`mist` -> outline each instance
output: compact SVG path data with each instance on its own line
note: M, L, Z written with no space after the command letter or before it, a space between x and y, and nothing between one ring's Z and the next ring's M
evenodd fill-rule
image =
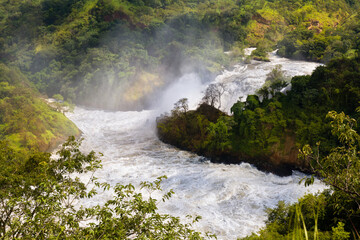
M203 82L198 74L194 73L188 73L179 78L175 81L168 85L160 95L153 102L151 108L158 111L162 113L170 111L178 100L182 98L188 98L189 108L194 109L197 107L203 96L203 92L206 88L208 84L207 82Z
M202 84L212 82L225 66L229 66L230 58L223 50L229 45L226 41L218 22L213 22L211 12L204 12L210 16L200 16L193 12L184 11L167 17L161 16L156 22L153 18L147 22L116 6L111 6L113 12L109 11L96 12L100 9L87 10L85 2L74 5L73 1L62 4L48 1L43 5L36 5L39 9L33 14L37 21L25 20L33 25L31 28L34 36L26 36L24 41L13 46L14 49L24 49L16 52L16 63L22 71L26 72L29 79L42 94L51 97L55 94L61 94L65 100L83 107L110 110L133 110L154 109L157 103L160 109L169 110L165 105L172 106L176 100L165 97L167 91L178 92L170 88L181 87L175 83L189 78L194 80L186 80L188 90L182 89L178 91L185 94L176 94L177 98L187 97L192 101L191 95L198 96L203 89ZM87 21L70 11L78 11L89 17L93 17L95 21ZM61 14L55 16L51 15L51 8L58 9ZM153 12L145 13L144 17L157 16ZM33 46L29 47L30 40L34 41ZM143 11L146 7L135 10ZM20 31L21 35L28 33ZM66 18L72 16L71 20Z
M221 69L221 63L216 60L228 57L224 53L221 39L218 33L209 30L193 16L188 17L180 16L179 18L165 23L158 27L154 27L149 30L139 29L130 29L120 22L100 39L99 47L89 50L80 68L83 72L77 79L75 89L78 93L75 97L75 102L84 106L112 110L128 110L161 109L168 112L177 100L184 97L188 98L193 108L197 105L205 83L213 81ZM70 96L68 89L62 87L61 92L64 96Z

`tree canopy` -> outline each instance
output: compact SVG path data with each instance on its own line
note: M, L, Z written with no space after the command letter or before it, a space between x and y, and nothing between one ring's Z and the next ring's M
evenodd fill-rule
M198 221L200 217L190 218L188 223L183 224L178 217L158 213L158 200L165 201L169 199L173 193L172 189L164 194L161 199L156 199L151 196L145 196L131 184L126 185L120 184L112 186L95 178L93 173L102 166L99 155L92 151L86 154L79 151L80 142L71 137L57 153L57 157L52 158L49 153L33 152L27 157L17 153L3 142L0 143L0 239L7 239L133 239L197 239L210 238L211 234L202 234L192 229L192 224ZM100 192L112 190L113 198L103 203L90 207L81 206L81 199L90 199ZM161 180L167 177L163 176L158 178L153 182L143 182L140 187L150 193L161 190ZM90 177L89 182L82 182L77 175L87 173Z

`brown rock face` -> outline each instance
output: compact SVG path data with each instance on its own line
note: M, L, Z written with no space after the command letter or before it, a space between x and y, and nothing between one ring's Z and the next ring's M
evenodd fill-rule
M281 146L276 146L273 152L269 157L270 162L275 166L287 165L293 169L300 170L300 171L309 172L310 168L309 163L306 162L298 158L299 150L296 145L296 143L295 136L290 134L286 134L284 144Z

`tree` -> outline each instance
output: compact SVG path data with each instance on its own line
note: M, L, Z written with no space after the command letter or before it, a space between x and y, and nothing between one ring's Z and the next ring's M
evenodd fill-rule
M269 61L267 50L267 48L266 48L264 43L260 43L256 46L258 47L253 51L252 50L251 57L253 57L253 59L261 61Z
M256 91L256 94L260 96L258 97L262 97L262 99L260 100L265 101L269 99L269 96L270 92L268 88L269 87L264 86L262 87Z
M235 122L237 122L239 124L241 120L242 114L245 109L246 103L241 101L241 97L231 108L231 113L233 113L234 118Z
M280 80L279 80L277 81L276 81L272 83L271 83L269 88L271 89L270 92L272 96L275 96L276 93L279 92L288 85L288 83L284 81Z
M212 123L211 121L207 129L209 138L210 148L213 150L219 151L223 151L228 149L231 147L230 136L231 126L232 124L227 117L220 117L217 121L216 123Z
M257 94L258 94L263 97L264 100L267 100L269 97L269 93L273 98L277 92L279 92L288 85L288 81L287 77L286 77L281 65L276 65L272 70L272 71L268 73L266 79L265 83L262 88L258 90Z
M44 239L54 236L69 236L74 233L75 229L79 229L79 223L85 215L74 209L74 201L81 198L90 197L94 194L94 190L87 191L86 185L77 178L74 179L69 176L73 173L85 173L98 169L101 165L94 152L84 155L78 149L80 143L71 138L64 144L62 149L58 153L59 156L57 160L51 160L49 153L32 152L25 158L15 153L3 143L1 144L2 156L0 162L3 167L1 173L0 206L0 238L5 239L23 238ZM11 166L5 166L11 164Z
M218 83L216 84L210 84L206 89L204 97L202 98L202 102L207 104L213 107L217 107L215 106L218 105L217 109L220 109L221 107L221 99L224 93L229 91L224 83Z
M61 102L65 101L64 100L63 96L59 94L55 94L54 96L53 94L53 97L56 101L61 103Z
M102 166L97 154L92 151L86 155L79 151L80 142L71 137L60 150L56 159L51 159L49 153L34 152L25 157L13 151L2 141L0 147L0 239L135 239L203 239L203 235L191 229L192 223L182 224L179 218L157 212L157 200L151 196L154 191L161 191L160 183L165 176L159 178L153 182L142 182L140 187L149 191L150 197L145 197L130 184L126 185L117 184L114 188L108 184L97 181L93 174L95 170ZM100 189L107 191L112 189L115 196L104 204L88 208L76 206L75 202L81 199L94 197ZM81 182L79 178L73 176L84 173L90 173L90 179L88 183ZM174 191L170 190L162 196L161 200L164 201L170 198ZM87 188L89 183L93 183L95 187L91 189ZM200 217L196 217L193 222L198 221Z
M259 99L257 95L248 95L245 103L247 108L247 109L254 110L259 107L260 104Z
M181 98L181 99L177 101L174 105L174 109L172 111L172 115L175 116L179 115L180 113L184 113L186 116L187 111L189 110L188 103L188 99L186 98Z
M330 123L332 128L332 134L338 137L340 145L337 147L332 149L327 156L322 157L319 152L320 143L317 144L317 150L313 151L309 145L305 145L301 151L301 156L310 161L312 161L312 166L315 172L321 177L324 182L332 187L333 191L332 197L336 202L335 207L339 214L345 215L352 223L352 217L358 215L360 212L360 151L359 153L360 136L355 130L356 120L343 113L338 113L334 111L330 111L327 115L327 118L333 119ZM352 224L354 232L359 236L356 224ZM314 178L307 179L306 184L311 184Z

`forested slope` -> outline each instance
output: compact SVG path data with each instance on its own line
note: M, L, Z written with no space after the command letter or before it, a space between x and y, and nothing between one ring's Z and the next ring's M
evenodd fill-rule
M62 94L66 100L90 106L114 109L130 109L146 107L148 100L155 95L157 90L185 72L199 72L204 80L208 80L224 66L237 62L244 46L258 46L256 54L261 59L266 59L266 51L278 47L280 55L289 57L326 62L334 57L353 56L359 30L358 1L339 1L303 0L289 1L281 0L271 1L259 0L251 1L247 0L237 1L228 0L214 1L205 0L201 1L141 1L89 0L76 1L70 0L7 1L3 0L1 4L0 42L2 61L18 66L29 78L41 92L51 96L56 93ZM232 54L223 54L230 50Z
M266 51L276 47L278 41L282 40L279 44L280 54L291 57L325 61L335 56L351 56L356 46L356 37L358 33L358 19L356 10L360 5L355 1L266 1L262 0L250 1L232 1L228 0L214 1L160 1L70 0L5 1L0 0L0 60L5 68L12 69L15 78L28 78L39 92L45 96L51 97L55 94L62 94L67 102L109 109L141 109L147 106L150 100L156 97L157 92L174 79L187 72L197 72L204 81L210 81L223 66L228 66L239 61L244 46L257 46L258 50L254 57L266 60ZM327 47L320 48L307 45L324 38ZM16 133L15 128L8 128L2 133L5 138ZM20 145L20 136L13 135L11 138ZM312 56L306 48L316 52L316 58ZM9 118L3 118L3 124L8 125ZM315 21L319 22L317 28L310 25ZM325 50L335 53L325 55ZM223 53L230 50L230 54Z

